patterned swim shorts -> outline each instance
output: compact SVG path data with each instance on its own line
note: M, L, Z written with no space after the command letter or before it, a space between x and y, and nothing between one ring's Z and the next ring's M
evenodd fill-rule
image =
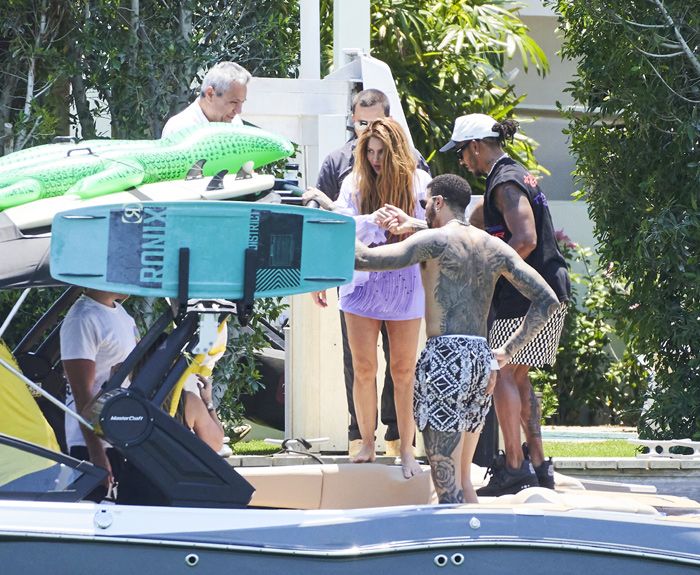
M516 365L525 365L535 367L554 364L558 346L568 308L568 303L562 303L535 338L517 352L509 363ZM513 332L522 324L524 317L508 319L498 319L494 321L489 334L489 343L494 349L502 346L510 337Z
M428 426L437 431L448 432L476 432L483 425L491 403L491 396L485 393L491 371L492 352L485 338L474 336L449 335L429 338L417 362L414 395L414 415L418 428L422 431Z

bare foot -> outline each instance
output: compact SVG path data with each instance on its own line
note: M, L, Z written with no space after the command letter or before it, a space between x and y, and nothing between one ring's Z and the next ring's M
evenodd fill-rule
M361 448L355 457L350 460L354 463L363 463L374 462L376 457L374 443L368 444L363 443Z
M408 479L422 472L422 469L420 465L416 460L412 453L408 453L406 454L402 454L401 459L401 464L404 477Z

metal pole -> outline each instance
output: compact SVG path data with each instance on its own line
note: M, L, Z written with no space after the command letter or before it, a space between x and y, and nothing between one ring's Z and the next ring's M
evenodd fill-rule
M9 325L21 306L23 302L26 298L31 288L26 288L22 293L10 311L7 317L0 328L0 338L1 338Z
M28 386L67 414L79 421L83 425L92 431L94 431L93 425L76 412L75 412L66 406L50 394L46 392L43 388L29 379L2 358L0 358L0 365L19 378Z
M299 79L320 79L320 54L321 50L320 45L320 0L300 0L300 58Z

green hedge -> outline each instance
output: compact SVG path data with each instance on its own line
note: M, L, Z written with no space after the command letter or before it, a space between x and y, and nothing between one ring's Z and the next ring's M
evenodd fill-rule
M601 262L611 280L622 287L608 297L618 332L628 347L634 349L655 374L639 429L641 437L700 437L700 58L698 54L698 31L700 27L700 3L681 0L636 0L614 3L603 0L549 0L558 11L565 38L562 55L577 62L577 74L568 91L584 111L569 112L570 147L577 158L576 173L592 219Z
M573 243L561 230L558 234L560 248L570 267L583 268L583 273L571 273L572 296L557 354L557 360L553 367L532 370L531 378L536 389L542 393L542 416L552 423L570 425L585 425L616 424L636 425L640 415L642 400L649 374L631 347L619 352L619 338L615 335L612 302L621 289L612 275L594 267L592 250Z

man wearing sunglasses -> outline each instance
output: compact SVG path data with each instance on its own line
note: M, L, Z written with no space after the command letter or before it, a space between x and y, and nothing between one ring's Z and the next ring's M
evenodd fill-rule
M440 151L454 150L460 163L477 177L486 177L486 189L482 205L473 209L472 223L482 222L486 232L506 243L540 274L554 291L561 305L541 333L508 362L500 371L494 394L494 402L505 445L505 454L499 454L490 469L492 475L489 483L478 491L479 495L496 496L516 492L532 484L533 470L540 486L554 489L553 463L545 459L540 428L541 415L528 374L530 368L553 364L564 321L570 289L567 265L558 248L546 197L540 189L536 178L504 151L505 141L512 140L519 125L511 119L500 122L485 114L469 114L456 119L452 138ZM497 348L520 328L531 302L510 282L502 278L496 286L492 303L489 342L491 346ZM528 443L521 446L521 425Z
M417 363L414 393L414 414L418 428L423 434L425 447L440 503L478 502L470 477L471 462L491 401L491 393L496 383L495 373L536 336L559 305L556 295L539 274L504 242L469 224L464 215L471 196L469 184L459 176L448 174L436 177L428 186L425 221L420 221L391 206L386 206L377 221L391 233L400 234L428 227L402 241L369 248L356 241L355 267L359 270L376 271L403 268L420 262L425 296L426 346ZM502 276L531 302L520 326L496 348L487 341L487 319L494 289ZM528 486L538 486L533 474L533 480Z
M371 121L390 116L390 103L388 97L382 91L375 89L366 89L353 96L351 107L351 125L347 128L353 132L352 138L342 147L330 153L323 161L315 186L333 201L337 200L343 180L351 173L354 165L354 152L358 137L367 127ZM387 366L381 397L381 420L388 427L385 436L386 455L397 457L401 454L394 398L394 387L389 367L390 361L388 338L384 325L381 331L383 348ZM352 363L352 356L348 342L344 314L340 311L343 346L344 373L350 423L348 429L349 455L354 458L361 446L361 438L356 416L353 397L353 387L354 375ZM421 154L414 149L417 167L430 174L430 169Z

